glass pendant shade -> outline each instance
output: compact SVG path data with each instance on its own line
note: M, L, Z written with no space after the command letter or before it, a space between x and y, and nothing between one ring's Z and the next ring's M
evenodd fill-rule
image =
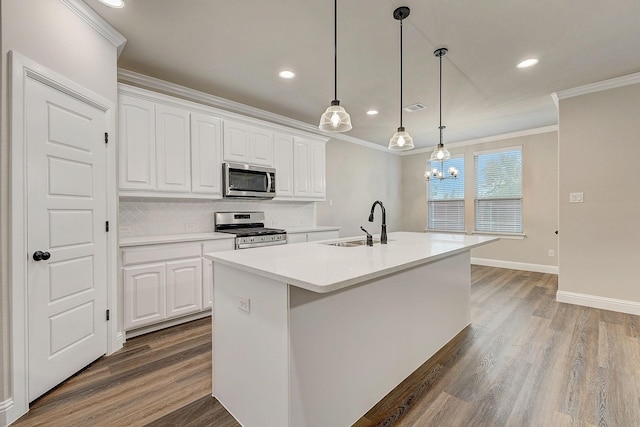
M320 130L332 132L345 132L351 130L352 128L351 120L349 115L344 108L340 106L338 100L333 100L330 106L329 106L321 117L319 128Z
M450 152L446 149L442 143L440 143L434 150L431 155L430 158L430 162L447 160L451 158Z
M390 140L388 148L392 150L399 151L413 149L414 147L413 138L405 131L404 127L399 127L397 131Z

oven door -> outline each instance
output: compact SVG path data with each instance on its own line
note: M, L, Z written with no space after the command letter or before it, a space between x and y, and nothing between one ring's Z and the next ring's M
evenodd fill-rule
M224 163L223 166L224 197L251 198L255 198L270 199L275 197L275 169L245 164L229 163Z

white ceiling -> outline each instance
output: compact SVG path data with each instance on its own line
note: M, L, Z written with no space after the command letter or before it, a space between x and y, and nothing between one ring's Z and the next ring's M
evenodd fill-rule
M416 113L403 113L404 128L413 136L417 148L434 146L438 141L438 60L432 52L441 45L450 49L443 62L443 117L445 144L557 124L557 113L551 93L640 71L640 0L407 0L339 0L338 5L338 98L352 117L353 129L347 135L385 146L399 125L399 22L392 17L397 6L410 6L411 14L404 22L404 105L422 102L427 108ZM97 0L84 1L127 38L118 66L315 125L333 97L333 0L127 0L124 9L110 9ZM529 57L538 57L541 63L529 69L516 69L516 64ZM284 80L277 75L284 67L295 71L296 79ZM365 114L372 107L381 113L372 117Z

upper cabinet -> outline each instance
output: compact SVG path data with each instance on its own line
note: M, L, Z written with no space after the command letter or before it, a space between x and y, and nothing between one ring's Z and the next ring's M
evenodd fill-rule
M160 104L156 104L156 156L157 178L157 189L161 191L182 192L188 193L191 189L191 151L189 117L189 112L185 110Z
M160 197L195 198L221 198L222 131L221 118L195 111L193 106L183 101L139 89L121 85L118 101L119 109L119 186L121 195Z
M155 103L142 99L122 94L118 98L119 116L119 178L120 188L124 190L156 190L155 135Z
M325 187L325 145L323 141L300 138L296 137L294 141L294 197L301 198L324 200L326 192Z
M252 126L237 122L226 120L224 122L224 161L229 162L244 163L272 167L274 166L274 133L269 129L257 126Z
M218 110L211 107L126 85L120 83L118 95L119 188L121 196L214 199L222 197L222 162L243 163L276 168L276 200L323 200L325 196L325 139L303 132Z
M197 194L222 195L221 176L221 166L222 162L221 155L221 149L222 123L219 118L197 113L191 113L191 160L192 192Z

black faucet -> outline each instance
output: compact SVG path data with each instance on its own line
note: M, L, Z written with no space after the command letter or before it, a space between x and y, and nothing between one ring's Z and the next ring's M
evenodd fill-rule
M372 206L371 209L370 215L368 219L369 223L374 221L374 210L376 205L380 205L380 206L382 210L382 224L381 229L382 227L381 236L381 244L387 244L386 220L386 211L382 202L380 201L375 201Z
M366 242L367 246L373 246L373 238L371 234L361 226L360 229L366 233Z

